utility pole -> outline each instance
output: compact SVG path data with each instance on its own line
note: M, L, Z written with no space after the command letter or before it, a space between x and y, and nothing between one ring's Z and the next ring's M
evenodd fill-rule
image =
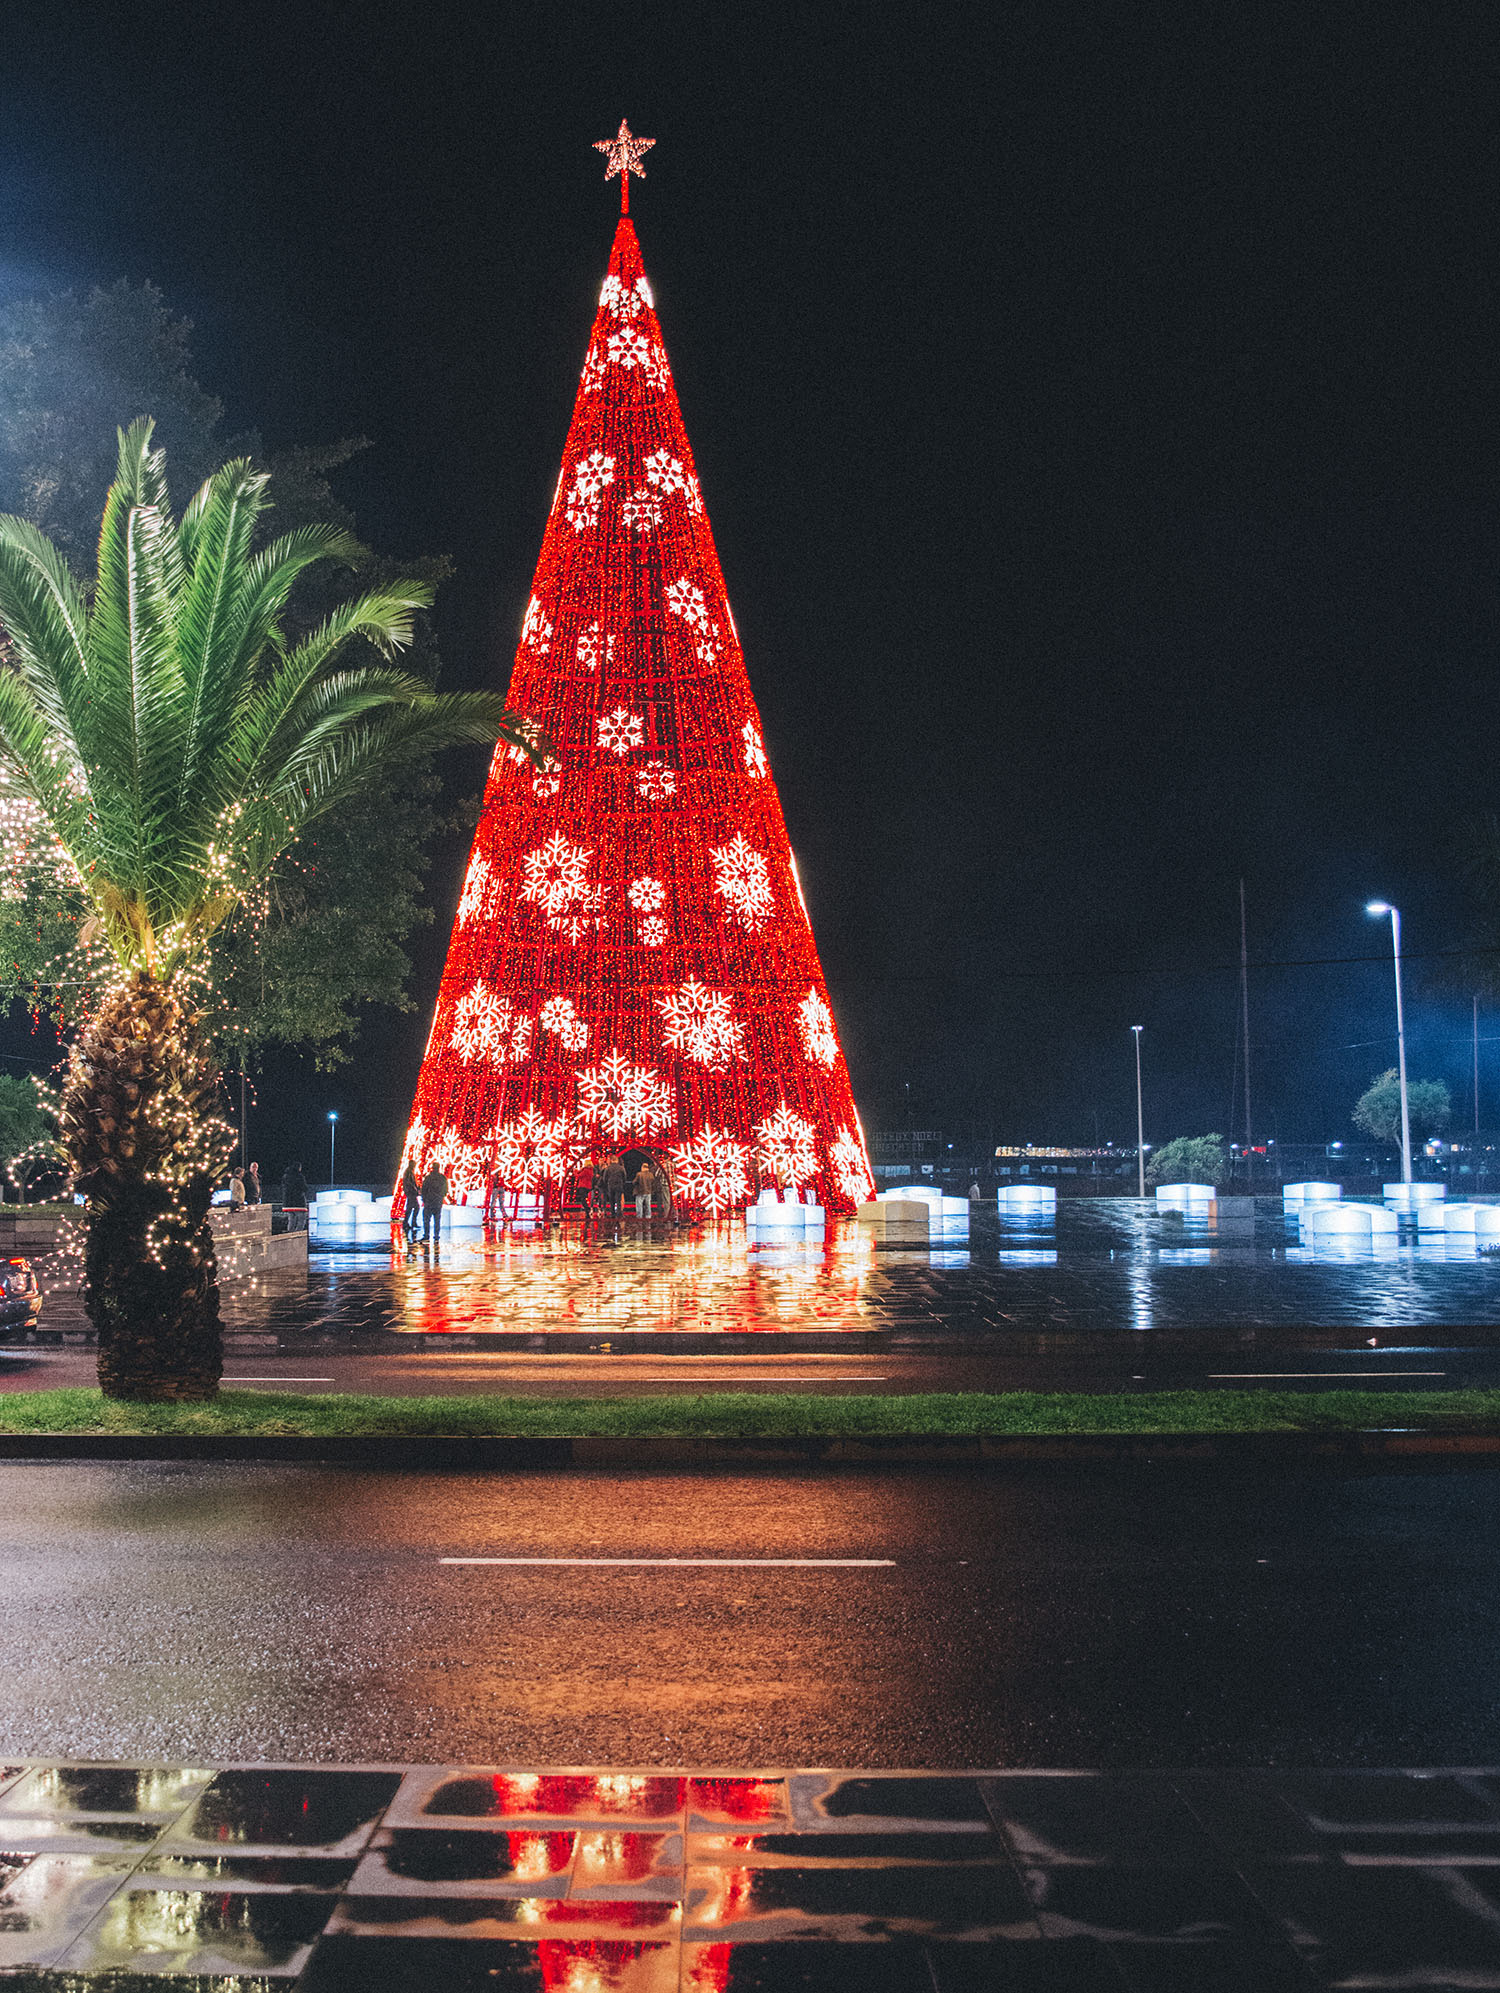
M1477 1011L1477 993L1473 998L1473 1036L1472 1045L1473 1067L1473 1099L1474 1131L1476 1138L1476 1154L1475 1167L1477 1172L1477 1139L1480 1127Z
M1253 1142L1251 1112L1250 1073L1250 1041L1248 999L1248 964L1245 884L1242 876L1239 883L1241 938L1240 952L1244 1077L1245 1143L1248 1185L1253 1177Z
M1139 1195L1143 1201L1145 1197L1143 1107L1141 1072L1141 1035L1143 1028L1140 1024L1131 1027L1134 1036L1137 1089L1138 1124L1138 1173Z

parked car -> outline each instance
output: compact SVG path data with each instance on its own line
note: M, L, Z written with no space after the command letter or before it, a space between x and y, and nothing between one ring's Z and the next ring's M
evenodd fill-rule
M42 1295L34 1272L28 1259L21 1257L12 1257L0 1263L0 1327L32 1326L41 1314Z

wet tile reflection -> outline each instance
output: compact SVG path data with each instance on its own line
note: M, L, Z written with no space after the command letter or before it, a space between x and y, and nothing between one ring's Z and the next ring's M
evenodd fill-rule
M300 1972L333 1907L333 1897L292 1893L207 1893L132 1888L114 1898L100 1921L70 1948L62 1962L71 1970L93 1973L128 1967L206 1974L255 1972L290 1977Z
M219 1775L168 1836L167 1844L227 1844L298 1847L336 1853L357 1852L400 1785L400 1773L321 1771L229 1771Z
M1287 1993L1316 1984L1500 1987L1500 1772L897 1773L812 1771L735 1775L425 1767L410 1771L240 1770L151 1789L188 1803L173 1827L121 1808L112 1821L160 1835L153 1845L93 1855L0 1849L0 1979L28 1988L129 1993L173 1983L212 1993L273 1993L276 1989L527 1989L527 1993L789 1993L973 1993L994 1987L1013 1993ZM28 1772L33 1798L127 1797L131 1788L75 1781L76 1766ZM184 1839L218 1825L221 1844Z

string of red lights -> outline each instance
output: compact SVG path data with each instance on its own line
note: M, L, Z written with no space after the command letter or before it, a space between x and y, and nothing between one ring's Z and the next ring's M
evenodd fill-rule
M549 749L541 768L514 749L496 752L466 875L402 1161L442 1166L456 1195L475 1195L494 1173L516 1192L561 1186L591 1159L637 1146L668 1158L679 1202L716 1213L745 1202L762 1182L792 1187L844 1212L873 1192L865 1144L634 226L619 220L510 683L510 701Z

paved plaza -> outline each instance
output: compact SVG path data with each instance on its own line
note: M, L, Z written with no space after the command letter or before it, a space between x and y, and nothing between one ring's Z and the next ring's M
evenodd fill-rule
M806 1386L864 1390L1145 1389L1272 1382L1316 1390L1324 1381L1438 1387L1500 1384L1500 1262L1459 1239L1410 1238L1383 1253L1324 1255L1303 1247L1275 1199L1261 1199L1254 1224L1204 1225L1120 1199L1063 1199L1049 1223L1002 1222L991 1206L975 1206L968 1238L919 1250L880 1247L852 1220L806 1247L751 1247L735 1222L670 1231L626 1222L617 1232L567 1223L543 1235L517 1231L427 1257L424 1252L315 1251L307 1276L260 1276L221 1289L230 1381L368 1391L514 1390L551 1393ZM0 1389L92 1382L92 1355L74 1267L42 1269L48 1291L38 1332L0 1331Z
M1500 1775L1486 1770L1244 1773L941 1773L478 1767L176 1767L47 1763L0 1767L0 1982L63 1993L179 1984L244 1993L291 1985L331 1993L542 1993L975 1993L989 1988L1045 1993L1277 1993L1337 1987L1500 1988Z

